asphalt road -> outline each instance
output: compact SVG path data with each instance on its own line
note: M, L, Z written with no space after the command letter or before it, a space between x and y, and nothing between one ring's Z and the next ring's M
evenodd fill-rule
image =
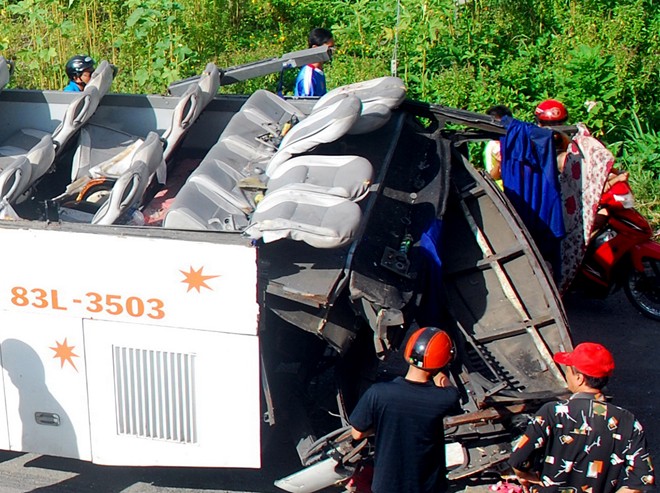
M270 455L276 457L260 471L241 470L228 472L215 469L165 468L133 468L103 467L79 461L26 454L0 452L0 493L55 492L147 493L240 492L253 492L264 493L282 491L273 487L273 480L293 472L299 464L291 449L275 442L278 452ZM660 323L644 319L629 304L622 292L605 301L586 299L578 295L569 295L564 301L575 343L586 341L601 342L613 351L617 367L609 388L615 403L631 410L645 426L651 450L656 458L660 456L660 399L656 379L660 373L657 362L660 357L657 347Z
M649 320L637 312L629 303L623 293L618 293L605 300L595 300L576 295L569 295L564 302L575 344L586 341L600 342L614 354L616 368L608 387L614 403L633 412L645 427L650 448L656 461L660 460L660 393L657 380L660 375L660 354L658 344L660 337L660 322Z

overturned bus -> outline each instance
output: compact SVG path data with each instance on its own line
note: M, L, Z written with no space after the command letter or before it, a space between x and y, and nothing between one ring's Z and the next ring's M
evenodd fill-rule
M511 439L539 405L565 392L565 379L550 354L572 348L565 314L551 278L522 223L498 189L468 162L467 143L503 134L502 127L488 116L407 100L401 79L386 77L338 88L320 99L283 99L264 90L248 96L217 95L218 86L232 73L209 65L201 76L185 81L167 96L109 93L115 69L102 62L83 93L7 90L0 93L0 190L2 194L0 236L12 252L0 274L1 449L70 457L105 465L260 468L265 442L274 429L285 429L300 458L302 471L277 483L288 491L314 491L349 476L358 458L369 452L346 440L347 417L359 396L372 382L405 372L400 350L408 332L419 326L440 325L451 333L459 350L450 373L461 394L462 413L445 420L452 480L495 469L509 457Z

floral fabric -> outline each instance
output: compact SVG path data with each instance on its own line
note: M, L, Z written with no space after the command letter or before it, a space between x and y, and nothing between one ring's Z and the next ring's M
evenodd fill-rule
M583 259L593 228L603 188L614 162L614 156L598 139L594 138L584 124L577 124L578 132L573 138L568 148L564 167L558 175L564 210L564 222L566 234L561 243L561 275L559 289L560 293L564 293L572 282Z

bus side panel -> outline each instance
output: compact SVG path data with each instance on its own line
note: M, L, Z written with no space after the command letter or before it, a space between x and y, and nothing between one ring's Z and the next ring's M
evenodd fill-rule
M84 329L88 371L93 461L102 464L177 466L260 467L260 427L259 356L258 337L252 336L89 320L84 320Z
M256 249L248 243L219 234L202 241L129 235L103 234L100 228L90 228L90 232L0 227L0 242L8 247L8 257L0 268L0 354L3 367L3 397L0 427L0 448L78 458L116 465L143 465L260 467L260 396Z
M246 244L207 243L161 238L80 233L67 231L6 229L0 228L0 244L11 245L11 259L5 260L0 268L0 310L49 314L54 317L78 317L215 331L225 331L256 335L258 312L256 296L256 249Z
M84 365L85 357L81 320L68 317L53 318L43 314L0 312L2 364L9 443L5 448L12 450L91 460L87 408L87 385Z

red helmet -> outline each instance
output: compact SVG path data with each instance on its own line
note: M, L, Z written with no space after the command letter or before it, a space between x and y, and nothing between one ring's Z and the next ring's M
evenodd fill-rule
M558 125L564 123L568 118L568 113L566 108L560 101L553 99L547 99L539 104L536 108L534 113L536 118L539 123L554 125Z
M428 327L417 330L413 333L407 343L405 348L404 355L406 362L416 367L426 370L433 370L445 367L452 360L454 353L454 346L448 334L443 330L433 327Z

